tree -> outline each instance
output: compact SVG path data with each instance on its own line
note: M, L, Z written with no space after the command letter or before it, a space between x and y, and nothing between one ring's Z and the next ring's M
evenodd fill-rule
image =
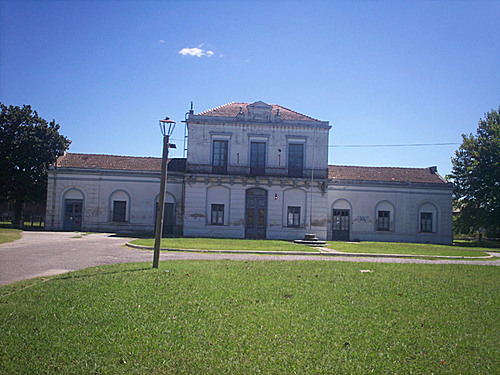
M59 126L54 120L49 123L38 115L29 105L25 105L21 108L17 106L6 106L0 102L1 111L0 116L0 199L11 201L15 201L15 216L14 225L19 226L23 207L25 201L43 201L46 195L47 179L47 169L69 146L71 141L59 134Z
M480 119L479 121L476 135L462 135L462 143L452 159L453 168L451 173L448 177L454 187L454 206L459 212L454 223L454 230L459 233L469 233L483 227L489 237L498 237L500 233L500 113L500 106L498 111L493 110L485 115L485 119Z

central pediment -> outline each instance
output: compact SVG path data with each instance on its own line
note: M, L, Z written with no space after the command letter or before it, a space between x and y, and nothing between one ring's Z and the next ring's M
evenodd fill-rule
M195 114L190 112L189 117L192 120L202 118L205 120L211 117L216 117L234 120L240 122L244 121L255 122L271 122L275 123L290 122L308 122L321 123L328 127L328 122L324 122L305 115L276 104L268 104L262 101L257 101L252 103L244 102L232 102Z
M273 106L261 101L258 101L251 104L247 105L248 116L252 119L257 120L271 121L271 113Z

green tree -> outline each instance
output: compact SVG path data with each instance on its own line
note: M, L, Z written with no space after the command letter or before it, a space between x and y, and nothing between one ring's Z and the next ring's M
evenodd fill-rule
M54 120L49 123L38 115L29 105L25 105L21 108L17 106L6 106L0 102L1 111L0 116L0 199L11 201L15 201L15 226L19 226L24 202L29 201L43 201L46 195L47 181L47 169L69 146L71 141L59 134L59 126Z
M470 233L484 227L489 237L498 237L500 233L500 113L500 106L498 111L493 110L485 114L485 118L479 121L476 135L462 135L462 143L452 159L453 168L451 174L447 176L454 186L454 205L459 211L454 223L455 233Z

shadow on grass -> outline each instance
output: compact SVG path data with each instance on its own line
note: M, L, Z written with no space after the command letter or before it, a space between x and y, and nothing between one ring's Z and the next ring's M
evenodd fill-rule
M13 283L0 286L2 293L0 293L0 298L6 297L10 295L18 292L38 285L44 283L53 281L83 279L98 276L125 273L131 273L139 271L144 271L152 269L152 267L132 269L124 269L112 271L104 271L96 270L99 266L92 268L95 272L86 274L87 273L78 274L84 271L72 271L63 275L43 276L30 279L22 280Z

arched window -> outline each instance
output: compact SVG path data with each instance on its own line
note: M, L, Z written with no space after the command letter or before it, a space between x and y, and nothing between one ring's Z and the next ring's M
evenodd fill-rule
M423 202L420 206L418 212L418 232L423 233L433 233L437 232L438 211L435 204L431 202Z
M129 222L129 215L130 197L128 193L122 190L117 190L110 195L109 203L110 207L110 221L118 223L123 222Z
M392 203L388 201L381 201L376 205L375 212L375 231L394 231L394 207Z

